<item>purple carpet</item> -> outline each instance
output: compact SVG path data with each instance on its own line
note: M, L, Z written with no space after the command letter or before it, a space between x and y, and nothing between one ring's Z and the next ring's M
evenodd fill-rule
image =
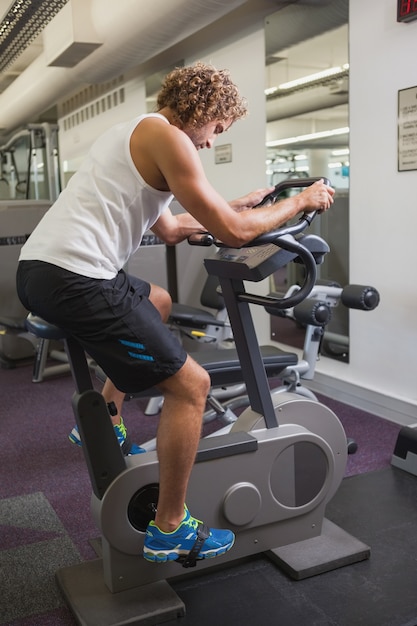
M74 423L71 404L73 386L71 376L64 376L36 384L31 383L31 366L21 366L10 370L0 369L1 443L0 456L2 474L0 486L0 584L2 591L0 610L0 624L10 626L67 626L75 623L68 609L64 605L54 582L54 572L61 567L96 557L88 541L99 535L90 514L90 483L82 452L68 441L68 435ZM347 476L378 470L388 466L400 426L332 400L321 398L341 419L348 437L355 439L358 445L358 453L350 456L346 471ZM144 400L133 399L125 403L124 418L132 439L138 443L152 438L156 434L157 418L143 416Z

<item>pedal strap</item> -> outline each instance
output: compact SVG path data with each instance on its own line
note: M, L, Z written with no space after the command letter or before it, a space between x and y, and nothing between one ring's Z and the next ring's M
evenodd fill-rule
M121 449L124 456L128 456L130 452L132 445L132 444L131 440L128 434L126 434L126 437L121 446Z
M204 523L200 523L197 528L197 537L195 542L192 548L187 555L180 556L177 560L186 568L195 567L198 556L206 540L210 535L210 529Z

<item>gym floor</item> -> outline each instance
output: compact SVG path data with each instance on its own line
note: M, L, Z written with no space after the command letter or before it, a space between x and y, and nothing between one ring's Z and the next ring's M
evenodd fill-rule
M169 626L338 626L417 626L417 477L391 466L390 461L400 426L331 399L323 399L342 421L347 433L358 442L358 452L349 457L346 476L327 508L326 517L351 535L370 547L370 559L313 577L298 581L292 580L264 555L223 568L211 568L202 574L197 566L190 578L175 581L171 585L186 606L186 617L165 623ZM74 421L70 401L73 391L71 376L62 376L34 386L31 380L31 365L10 370L2 370L2 415L9 417L1 423L0 472L0 623L4 626L73 626L77 623L61 597L55 581L55 572L97 557L90 542L97 537L98 531L90 512L91 487L82 451L66 442ZM142 414L142 406L136 399L125 404L124 416L133 440L140 442L154 436L158 421Z
M207 626L232 624L246 626L417 626L417 477L390 466L386 469L346 478L327 508L327 518L370 547L372 556L367 560L303 580L295 581L283 573L266 557L258 557L231 567L173 584L173 588L186 605L186 616L180 620L167 622L167 626Z

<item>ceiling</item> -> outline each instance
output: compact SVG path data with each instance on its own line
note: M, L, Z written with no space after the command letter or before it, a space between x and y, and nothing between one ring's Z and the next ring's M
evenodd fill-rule
M219 3L214 0L200 0L201 5L207 5L207 14L202 16L199 23L196 19L194 28L183 32L183 53L186 57L184 44L196 45L195 39L213 35L212 27L218 34L222 25L230 32L253 20L254 15L265 17L266 49L266 88L274 85L330 67L348 62L347 38L347 0L256 0L227 2L229 15L217 14ZM283 123L292 137L296 128L316 128L328 124L332 127L344 120L347 127L347 106L348 96L345 82L342 89L320 85L278 98L269 98L266 103L268 124L277 133L285 137ZM45 52L45 39L42 31L10 65L0 72L0 110L6 111L5 100L24 80ZM74 68L68 71L68 89L72 90L107 78L103 71L104 64L97 61L104 58L105 44ZM132 68L140 57L137 51L132 51L131 57L123 34L108 50L107 72L120 73L120 67ZM42 119L54 117L57 98L51 86L51 98L49 102L43 98L39 103L36 114L42 113ZM15 128L13 119L8 129L6 116L0 123L3 128L3 137L0 128L0 146ZM14 2L10 0L0 0L0 22L5 18ZM89 2L92 6L99 0L68 0L72 2L84 2L84 8ZM167 47L175 44L174 39L166 36ZM22 87L22 97L31 98L29 90L24 96L26 87ZM11 111L16 108L16 93L14 93ZM31 116L22 125L38 121ZM161 0L160 4L167 14L167 3ZM120 4L133 4L133 0L121 0ZM116 4L111 0L112 11ZM140 39L135 32L135 40ZM179 6L181 0L175 0Z

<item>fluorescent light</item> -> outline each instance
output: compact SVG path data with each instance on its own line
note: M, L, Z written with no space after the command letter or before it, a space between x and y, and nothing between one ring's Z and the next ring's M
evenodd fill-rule
M273 147L287 145L307 141L311 141L317 139L326 138L334 136L341 135L349 133L349 127L343 127L335 129L297 136L276 140L266 142L266 147Z
M350 152L349 148L346 148L342 149L334 150L330 153L334 156L344 156L349 154Z
M288 89L313 82L321 79L330 77L344 72L349 66L347 63L346 66L341 67L341 66L334 67L309 75L290 81L283 83L279 85L279 89Z
M343 74L349 69L349 64L347 63L343 65L325 69L325 70L292 80L281 84L277 87L275 86L265 89L265 95L271 95L280 90L285 90L294 88L327 78L334 77L338 75Z
M278 91L278 87L271 87L264 90L265 95L271 95L277 91Z

